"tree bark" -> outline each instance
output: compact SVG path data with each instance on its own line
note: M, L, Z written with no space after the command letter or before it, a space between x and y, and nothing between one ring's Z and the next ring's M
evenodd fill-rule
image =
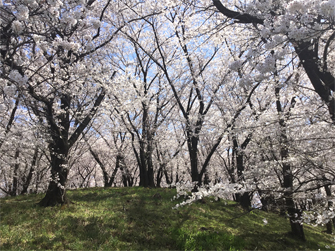
M21 192L21 195L27 193L29 185L30 185L32 179L33 173L35 169L38 157L38 147L36 147L34 153L30 168L29 173L23 185L23 188Z
M333 233L334 219L331 219L326 225L327 229L326 231L328 234L332 234ZM330 198L332 194L331 190L330 185L326 185L324 186L326 193L327 197ZM333 203L329 198L328 203L328 209L333 208ZM326 177L324 177L324 181L326 181Z
M18 148L15 153L15 160L16 162L14 166L13 180L12 187L10 191L10 195L12 196L16 196L18 191L18 173L20 165L19 160L20 151Z
M290 224L293 237L294 236L301 240L306 241L303 229L303 225L299 222L301 219L301 211L297 209L294 203L293 196L293 175L291 166L288 162L289 154L289 148L288 150L289 141L287 135L287 131L285 117L289 115L289 110L285 115L280 101L280 88L276 87L275 90L276 101L276 105L277 111L280 117L279 119L280 133L280 153L282 164L283 182L283 186L287 192L284 192L285 206L289 216ZM290 105L290 109L294 107L295 103L295 99L293 97Z
M45 207L54 206L58 204L68 204L69 202L66 195L66 189L65 189L68 173L68 156L69 150L68 146L64 145L64 142L60 141L56 145L50 144L49 148L51 155L51 180L48 187L45 197L39 202L39 205Z
M75 143L88 125L96 113L98 108L106 95L106 91L102 88L100 93L96 99L94 105L80 124L75 130L73 134L69 138L70 124L70 118L71 102L72 98L70 94L63 94L60 98L60 107L63 113L55 115L53 108L53 104L54 100L50 100L39 96L31 89L30 90L31 94L38 100L44 102L44 115L48 123L48 129L51 137L51 141L49 144L49 148L51 163L51 179L45 196L39 203L39 205L45 207L68 203L70 203L66 196L66 190L65 190L67 178L69 170L68 165L68 160L70 149ZM36 115L42 118L42 116L38 108L35 108L34 111ZM114 71L113 77L115 75Z

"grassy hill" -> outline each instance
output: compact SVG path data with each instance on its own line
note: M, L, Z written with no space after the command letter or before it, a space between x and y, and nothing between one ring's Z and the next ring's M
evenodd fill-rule
M322 232L325 228L316 228L305 226L305 231L307 242L296 241L290 237L288 219L272 213L267 213L256 209L248 213L244 212L238 205L232 202L224 201L217 202L209 199L175 210L171 208L178 202L170 200L176 193L175 189L151 189L135 187L133 188L96 188L68 191L68 196L75 203L68 206L48 208L41 208L35 204L42 198L43 194L0 199L0 250L113 250L261 250L324 250L328 248L334 250L334 237ZM267 220L268 224L264 224L263 219Z

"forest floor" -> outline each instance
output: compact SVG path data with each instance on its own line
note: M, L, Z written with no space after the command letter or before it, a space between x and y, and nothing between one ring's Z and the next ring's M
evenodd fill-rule
M172 209L180 200L171 200L176 193L175 189L160 188L156 189L134 187L132 188L95 188L74 190L66 192L73 204L46 208L39 207L37 203L43 198L43 194L12 197L0 199L0 250L131 250L335 250L335 244L334 236L324 233L325 227L314 227L303 225L307 241L303 242L293 239L289 233L290 228L288 219L273 213L269 213L256 209L246 213L236 203L228 201L216 201L210 198L176 209Z

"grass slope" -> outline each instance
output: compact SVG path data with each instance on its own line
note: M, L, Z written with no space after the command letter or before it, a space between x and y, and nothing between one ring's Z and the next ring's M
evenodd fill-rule
M127 250L272 250L323 250L327 248L333 249L333 236L321 232L325 229L305 226L306 243L296 241L289 236L289 225L288 220L275 214L254 210L248 213L243 212L239 206L232 202L222 201L216 202L209 199L175 210L170 209L177 203L170 200L177 192L173 189L151 189L136 187L132 188L96 188L68 191L69 198L75 203L65 207L41 208L36 204L44 195L31 195L0 199L0 250ZM264 226L263 219L267 219L268 224Z

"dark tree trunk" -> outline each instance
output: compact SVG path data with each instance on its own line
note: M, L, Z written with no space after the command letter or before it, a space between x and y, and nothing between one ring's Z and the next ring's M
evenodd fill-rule
M112 187L113 184L118 170L119 170L121 165L122 165L123 157L122 155L118 154L116 158L116 162L115 167L111 176L108 182L107 181L107 185L105 182L105 187Z
M89 149L91 154L95 160L99 165L102 171L104 180L104 187L108 187L109 180L108 175L106 168L104 164L100 159L97 153L93 151L93 150L89 144L87 145L89 145Z
M199 138L191 135L194 132L190 131L188 132L187 133L187 142L190 160L191 168L191 176L192 182L197 182L197 186L201 186L202 182L201 178L199 174L198 165L198 144ZM197 190L196 186L193 190L193 192L197 191Z
M301 211L297 209L296 208L294 204L293 198L291 193L287 193L283 196L285 196L285 203L289 217L292 235L303 241L307 241L306 240L304 233L303 226L299 221L301 220Z
M149 185L147 170L146 166L147 166L146 162L145 151L145 145L143 141L141 141L140 144L140 162L138 163L139 167L140 175L140 181L139 185L144 187L148 187Z
M44 115L42 116L40 111L37 107L33 108L36 115L43 121L43 116L47 121L51 143L49 143L49 148L51 163L51 179L45 197L38 204L45 207L58 205L59 204L69 203L68 198L67 200L65 187L69 170L68 167L68 160L70 149L75 143L88 125L89 125L97 110L104 98L106 93L104 89L102 88L100 93L96 99L92 108L84 119L76 128L72 135L69 138L70 125L71 95L67 93L63 93L60 97L60 107L63 112L58 114L55 114L53 106L54 104L54 100L40 97L31 89L30 90L31 94L38 100L44 103L43 111Z
M125 187L129 187L133 186L133 181L134 179L131 175L127 166L126 165L123 155L121 159L120 157L120 170L122 174L122 182L124 186Z
M249 210L251 206L251 194L249 192L245 192L241 194L236 194L235 197L236 202L240 202L239 203L242 207L243 208L247 210Z
M69 202L66 195L66 189L65 189L68 173L68 155L69 151L68 146L66 146L62 140L56 145L51 145L49 146L51 157L51 180L48 187L45 197L39 202L39 205L45 207L54 206L58 204L68 204Z
M147 139L148 139L146 155L147 170L148 180L148 186L151 187L155 187L154 176L153 159L153 155L152 157L153 151L153 140L151 136L152 135L148 135Z
M297 209L294 203L293 196L293 175L291 165L287 161L289 157L289 148L288 150L289 141L287 135L285 118L283 118L283 114L287 118L288 118L290 110L284 114L281 104L280 99L280 88L275 88L276 103L276 107L278 114L282 116L279 120L280 132L280 154L282 163L283 185L287 192L284 193L285 203L285 208L288 213L291 227L292 235L296 237L301 240L306 241L303 229L303 225L298 221L302 219L301 218L301 211ZM289 110L293 108L295 104L295 98L292 98Z
M49 125L49 132L52 138L52 142L48 146L50 154L51 176L51 180L48 187L45 197L39 202L39 205L45 207L54 206L58 204L64 204L69 202L66 196L66 192L65 188L68 174L69 171L68 166L68 159L70 148L69 138L70 118L69 112L62 113L54 118L54 114L52 106L54 102L48 102L46 106L47 117ZM68 95L61 96L61 109L68 110L70 105L71 99ZM58 119L60 121L59 126L55 123L54 119Z
M330 234L332 234L333 233L334 219L330 220L326 225L327 229L327 233ZM327 197L330 198L332 196L332 192L331 191L330 185L326 185L324 186L326 193ZM333 206L333 201L331 201L329 198L328 202L328 209L332 208ZM326 181L326 179L324 176L324 181Z
M13 180L12 187L10 191L10 195L12 196L16 196L18 191L18 173L20 164L19 163L19 159L20 151L17 149L15 153L15 158L16 162L14 166Z
M33 158L32 160L30 169L27 177L23 185L23 188L21 192L21 195L27 193L27 191L32 179L33 173L35 169L38 157L38 147L36 147L34 153Z
M244 166L244 155L239 146L237 140L237 139L234 135L233 140L233 152L236 153L232 155L235 156L236 162L237 178L239 182L244 181L244 177L243 175L245 167ZM245 209L250 209L251 205L251 196L249 192L244 192L241 194L239 193L235 195L235 198L236 202L239 202L241 206ZM245 140L244 144L246 142Z
M166 182L168 185L171 185L172 181L173 183L173 178L172 173L170 177L169 176L168 171L166 170L164 170L164 174Z
M150 139L148 139L147 142L143 142L143 140L140 141L140 155L137 159L139 167L140 175L140 186L147 187L155 187L154 176L153 166L152 157L152 149Z
M156 177L156 187L161 187L161 183L163 176L164 172L163 171L163 167L164 169L163 165L160 165L160 169L159 167Z

